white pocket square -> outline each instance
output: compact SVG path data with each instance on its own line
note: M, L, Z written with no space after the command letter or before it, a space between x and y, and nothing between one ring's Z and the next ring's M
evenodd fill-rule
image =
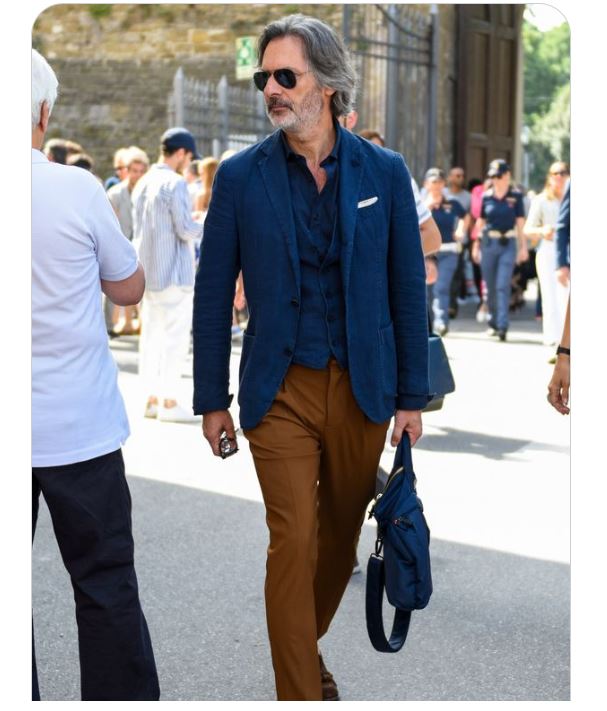
M378 197L376 196L358 202L358 209L367 207L371 205L372 205L378 201Z

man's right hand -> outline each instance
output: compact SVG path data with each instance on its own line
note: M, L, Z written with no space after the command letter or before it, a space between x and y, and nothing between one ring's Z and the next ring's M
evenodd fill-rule
M202 427L203 435L209 443L215 456L220 456L220 438L224 431L227 433L228 438L236 440L236 438L232 416L228 410L211 411L203 415L203 420Z

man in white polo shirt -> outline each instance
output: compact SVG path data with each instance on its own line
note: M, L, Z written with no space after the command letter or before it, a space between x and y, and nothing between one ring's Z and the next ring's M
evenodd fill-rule
M32 520L35 532L40 492L48 504L59 548L74 589L81 672L81 695L83 700L158 700L159 688L155 662L147 625L139 600L131 525L131 503L120 446L129 435L127 416L117 384L117 368L109 349L101 303L102 290L116 305L134 305L141 299L145 278L132 244L125 238L102 186L89 172L51 162L40 151L59 84L52 69L40 54L32 49ZM32 699L40 699L34 654Z

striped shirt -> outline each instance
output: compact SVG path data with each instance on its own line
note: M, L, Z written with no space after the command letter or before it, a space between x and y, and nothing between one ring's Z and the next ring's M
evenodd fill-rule
M194 221L191 216L191 203L185 180L168 166L164 164L155 164L137 183L132 193L133 211L133 241L145 271L147 290L160 291L172 286L193 286L195 273L193 241L202 237L203 225Z

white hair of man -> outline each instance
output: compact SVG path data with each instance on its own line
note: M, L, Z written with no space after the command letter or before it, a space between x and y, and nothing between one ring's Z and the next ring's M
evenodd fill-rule
M114 168L125 166L127 165L128 156L129 152L129 148L125 147L121 147L114 153L113 160L113 164Z
M57 96L58 88L58 81L54 71L43 56L36 50L32 48L32 85L31 89L32 123L32 130L37 126L40 121L42 104L46 102L48 106L49 117Z

